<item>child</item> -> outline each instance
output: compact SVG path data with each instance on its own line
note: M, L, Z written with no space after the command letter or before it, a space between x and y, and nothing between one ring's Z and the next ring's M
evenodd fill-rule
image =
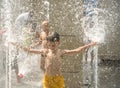
M41 42L41 48L44 49L46 48L46 44L47 42L46 37L50 34L49 29L49 22L45 20L46 21L43 21L41 25L42 31L40 34L40 41L31 46L32 47L34 47L40 44ZM40 63L40 67L44 72L45 70L45 63L44 56L45 55L41 54Z
M47 48L45 49L38 50L26 48L21 46L21 48L22 48L26 51L31 52L29 53L44 54L45 56L45 68L46 66L45 70L44 83L44 88L65 88L64 79L60 70L61 66L61 57L66 54L71 54L78 53L84 49L91 46L95 45L96 43L93 42L88 44L89 45L85 45L81 47L75 48L77 49L69 50L62 50L57 48L60 43L60 38L58 33L57 32L53 32L51 35L47 36Z

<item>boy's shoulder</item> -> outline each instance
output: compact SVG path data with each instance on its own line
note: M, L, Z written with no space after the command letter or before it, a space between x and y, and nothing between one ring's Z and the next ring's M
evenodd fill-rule
M57 52L61 55L63 55L64 51L63 49L58 49Z
M41 49L45 55L46 54L49 52L49 49Z
M40 36L46 36L46 32L42 31L40 34Z
M47 33L43 31L41 32L39 33L41 34L45 34Z

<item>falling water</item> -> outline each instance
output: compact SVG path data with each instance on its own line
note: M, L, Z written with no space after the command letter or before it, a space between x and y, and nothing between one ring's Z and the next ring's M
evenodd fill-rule
M6 65L6 70L8 74L6 74L6 88L10 88L12 87L11 85L12 81L11 77L12 77L14 76L10 73L13 72L12 65L17 64L18 62L19 68L19 73L21 73L25 76L32 71L33 71L37 68L33 66L39 63L38 62L37 58L38 59L41 58L36 55L29 56L28 54L28 57L26 53L21 50L19 51L23 53L17 54L17 55L16 59L15 56L16 52L17 52L15 47L12 45L7 43L10 42L18 42L18 37L19 38L20 38L19 40L23 40L22 37L19 37L19 35L16 39L14 32L13 34L14 25L15 21L13 20L17 19L13 17L15 16L15 17L19 15L18 13L13 14L14 11L15 13L15 10L19 11L22 8L22 10L28 10L27 6L25 9L23 5L23 8L22 5L24 3L24 4L27 2L25 2L22 3L20 0L16 3L16 1L14 0L6 0L2 2L4 3L2 4L4 8L3 9L2 16L3 14L5 18L6 17L3 21L5 25L5 27L7 30L6 36L7 36L5 45L7 48L6 52L7 54L6 53L7 59L6 63L7 67ZM49 4L48 0L44 1L43 2L45 19L48 20L49 20ZM17 63L12 60L17 59ZM39 69L39 66L36 67L38 67L37 70ZM13 8L17 8L18 9L15 9ZM21 11L23 12L25 11ZM37 59L35 59L36 57ZM11 9L12 8L14 9ZM25 58L26 57L28 58Z
M44 2L46 13L45 14L46 16L46 20L49 20L49 6L50 2L49 4L48 0L44 1Z
M30 72L34 70L32 68L34 67L30 65L30 63L29 63L30 61L29 61L30 59L29 58L31 58L31 62L35 62L34 64L38 64L33 60L33 57L29 56L28 54L26 60L24 61L25 62L24 65L22 66L22 68L20 68L20 72L19 73L22 73L24 75L27 74L28 72ZM44 3L44 9L45 9L44 15L45 14L45 17L46 17L45 19L47 20L49 20L49 2L47 0L43 2ZM34 58L41 58L34 55L31 55L34 56ZM25 53L25 52L24 52ZM37 60L37 59L36 59ZM33 64L33 63L32 64Z
M4 27L7 31L5 34L6 36L6 41L5 46L7 47L6 52L7 53L6 56L6 74L7 72L6 77L6 88L11 88L11 78L12 80L11 75L11 66L9 66L9 63L13 62L12 61L12 59L10 58L12 58L10 53L12 52L10 48L10 46L9 46L7 41L9 41L11 37L11 33L10 35L12 27L11 20L12 20L11 15L11 9L12 11L10 1L13 1L11 0L4 0L3 3L3 9L5 12L3 14L5 18L3 19Z
M92 41L99 43L103 43L104 42L105 32L105 23L102 17L102 16L99 15L99 13L103 12L102 10L97 8L98 0L86 0L84 3L83 7L84 9L84 17L82 19L82 25L84 33L84 40L85 44L90 43L88 42ZM95 47L90 47L90 49L89 49L85 52L84 57L85 62L86 62L88 63L84 64L86 66L83 66L84 71L82 72L86 74L84 78L85 78L84 80L85 84L86 84L90 87L98 88L98 46L93 46ZM93 54L93 55L91 54L92 52ZM92 60L93 58L93 62Z
M16 38L14 33L11 31L14 29L14 25L13 27L14 24L12 16L13 17L12 11L13 12L12 8L13 6L11 5L14 5L14 1L12 0L4 0L2 3L3 7L2 12L3 10L2 15L4 15L3 24L5 24L4 27L7 31L5 35L6 35L6 41L5 46L7 47L6 52L6 58L7 56L6 61L7 59L6 64L6 72L7 70L6 74L7 72L6 77L6 88L12 88L12 84L11 86L12 80L12 76L13 78L12 71L13 71L12 67L13 65L18 63L20 65L19 70L19 72L23 73L23 75L27 73L32 70L30 66L27 64L31 64L29 62L24 64L23 63L23 61L24 61L27 62L25 61L29 59L24 60L22 59L24 59L24 57L20 57L24 55L19 55L16 57L15 58L16 50L14 46L8 43L9 42L17 42L18 39ZM37 60L35 60L32 58L34 62L30 62L33 64L37 64ZM17 63L13 61L15 60L13 59L17 59ZM24 69L23 67L24 67L23 65L26 65ZM17 3L20 4L20 3L21 2ZM31 58L30 55L29 58ZM13 22L13 24L12 23L10 22Z
M51 1L47 0L27 0L29 1L21 0L2 0L3 9L1 9L2 16L3 15L4 15L3 19L2 24L5 24L5 28L9 31L4 35L7 37L7 41L16 41L15 39L11 39L12 35L13 36L10 30L11 30L12 26L11 25L11 21L14 25L14 19L19 15L17 14L21 14L21 9L23 13L24 12L31 8L31 7L35 2L34 8L37 13L37 22L42 23L40 22L44 20L43 19L51 20L52 18L52 24L56 26L55 31L58 31L59 33L74 34L77 36L79 36L81 32L81 27L80 20L82 12L82 7L80 1L81 0L64 0L59 2L54 0ZM119 38L119 28L117 25L119 25L118 19L119 6L120 5L115 2L118 1L119 3L119 0L111 0L113 1L107 0L99 0L99 3L98 2L97 0L88 0L91 1L97 1L97 3L93 6L95 7L90 6L90 2L88 7L88 3L84 3L84 7L88 9L87 10L83 10L86 12L82 19L82 26L84 30L85 35L84 40L87 36L88 37L93 41L98 42L98 45L102 43L104 43L104 38L107 36L107 50L105 46L101 53L111 53L109 54L115 53L115 54L119 52L118 43L118 41L114 46L116 47L111 47L112 42L115 38L115 43L117 38ZM90 49L94 50L95 57L94 58L93 64L90 64L91 58L90 54L91 50L88 51L88 56L87 63L84 63L83 67L84 71L83 70L83 75L84 81L83 79L84 84L87 84L87 88L106 88L109 86L110 88L114 88L119 87L119 75L117 75L117 73L119 74L119 69L115 70L115 68L114 67L112 72L111 68L112 69L111 67L100 68L100 67L98 69L98 63L99 62L98 57L98 47L96 46ZM6 74L6 88L12 88L25 87L38 88L40 87L40 83L36 86L38 82L42 78L37 75L43 74L35 70L29 77L29 75L24 77L26 78L21 81L28 83L28 85L24 84L16 86L16 78L14 73L11 67L13 57L12 56L11 51L14 50L13 46L7 44L6 42L5 46L9 48L5 51L10 55L6 55L7 59L6 64L6 69L8 74ZM67 88L76 88L83 87L77 83L81 81L82 80L80 77L80 73L77 73L77 70L81 72L79 60L81 59L78 54L77 56L70 57L65 61L64 59L64 63L65 65L63 71L66 80L66 84ZM63 46L65 48L71 48L71 49L75 48L80 45L79 39L78 38L64 37ZM32 72L28 70L31 70L31 68L27 69L29 68L24 67L21 71L25 74L30 73ZM98 8L98 4L101 4L100 1L103 1L104 4L102 4L103 8L105 7L106 11L103 9ZM23 59L17 58L19 64L23 63ZM105 21L107 21L107 27L106 29ZM98 76L98 70L99 69L100 74ZM108 14L104 17L103 14L107 14L106 13ZM11 84L11 80L15 83ZM70 63L70 59L71 57L72 61ZM87 0L83 0L87 2L89 1ZM105 31L106 33L107 31L108 35L106 35ZM113 80L109 79L113 77ZM116 29L117 26L118 30L114 30ZM65 45L66 41L68 43ZM75 62L73 64L73 61L77 61ZM39 67L36 69L39 70ZM0 86L1 88L5 88L3 87ZM40 3L36 3L36 1L38 2ZM118 36L116 39L116 35ZM113 49L113 51L111 50L109 49ZM34 57L30 58L33 59ZM27 65L26 63L25 66ZM33 80L34 82L31 81ZM102 82L105 81L104 83ZM107 82L109 81L110 83Z

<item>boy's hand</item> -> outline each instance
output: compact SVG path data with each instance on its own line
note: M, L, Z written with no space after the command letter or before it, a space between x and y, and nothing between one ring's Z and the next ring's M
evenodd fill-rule
M13 45L17 47L21 46L20 45L19 43L15 42L8 42L8 43Z
M17 47L18 48L20 48L26 51L29 51L31 47L30 48L26 47L23 46L15 42L8 42L11 44Z
M16 45L16 43L14 42L8 42L8 44Z
M24 47L23 49L26 51L30 51L30 48Z
M91 41L90 46L93 46L97 44L97 42L92 42Z
M30 48L34 48L34 45L30 45Z

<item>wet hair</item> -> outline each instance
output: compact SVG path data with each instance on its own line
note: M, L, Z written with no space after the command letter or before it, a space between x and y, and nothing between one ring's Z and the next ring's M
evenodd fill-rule
M60 35L56 32L52 32L52 34L48 36L47 37L47 41L53 42L57 42L55 41L59 42L60 40Z
M50 23L46 20L44 21L43 21L41 25L45 25Z

